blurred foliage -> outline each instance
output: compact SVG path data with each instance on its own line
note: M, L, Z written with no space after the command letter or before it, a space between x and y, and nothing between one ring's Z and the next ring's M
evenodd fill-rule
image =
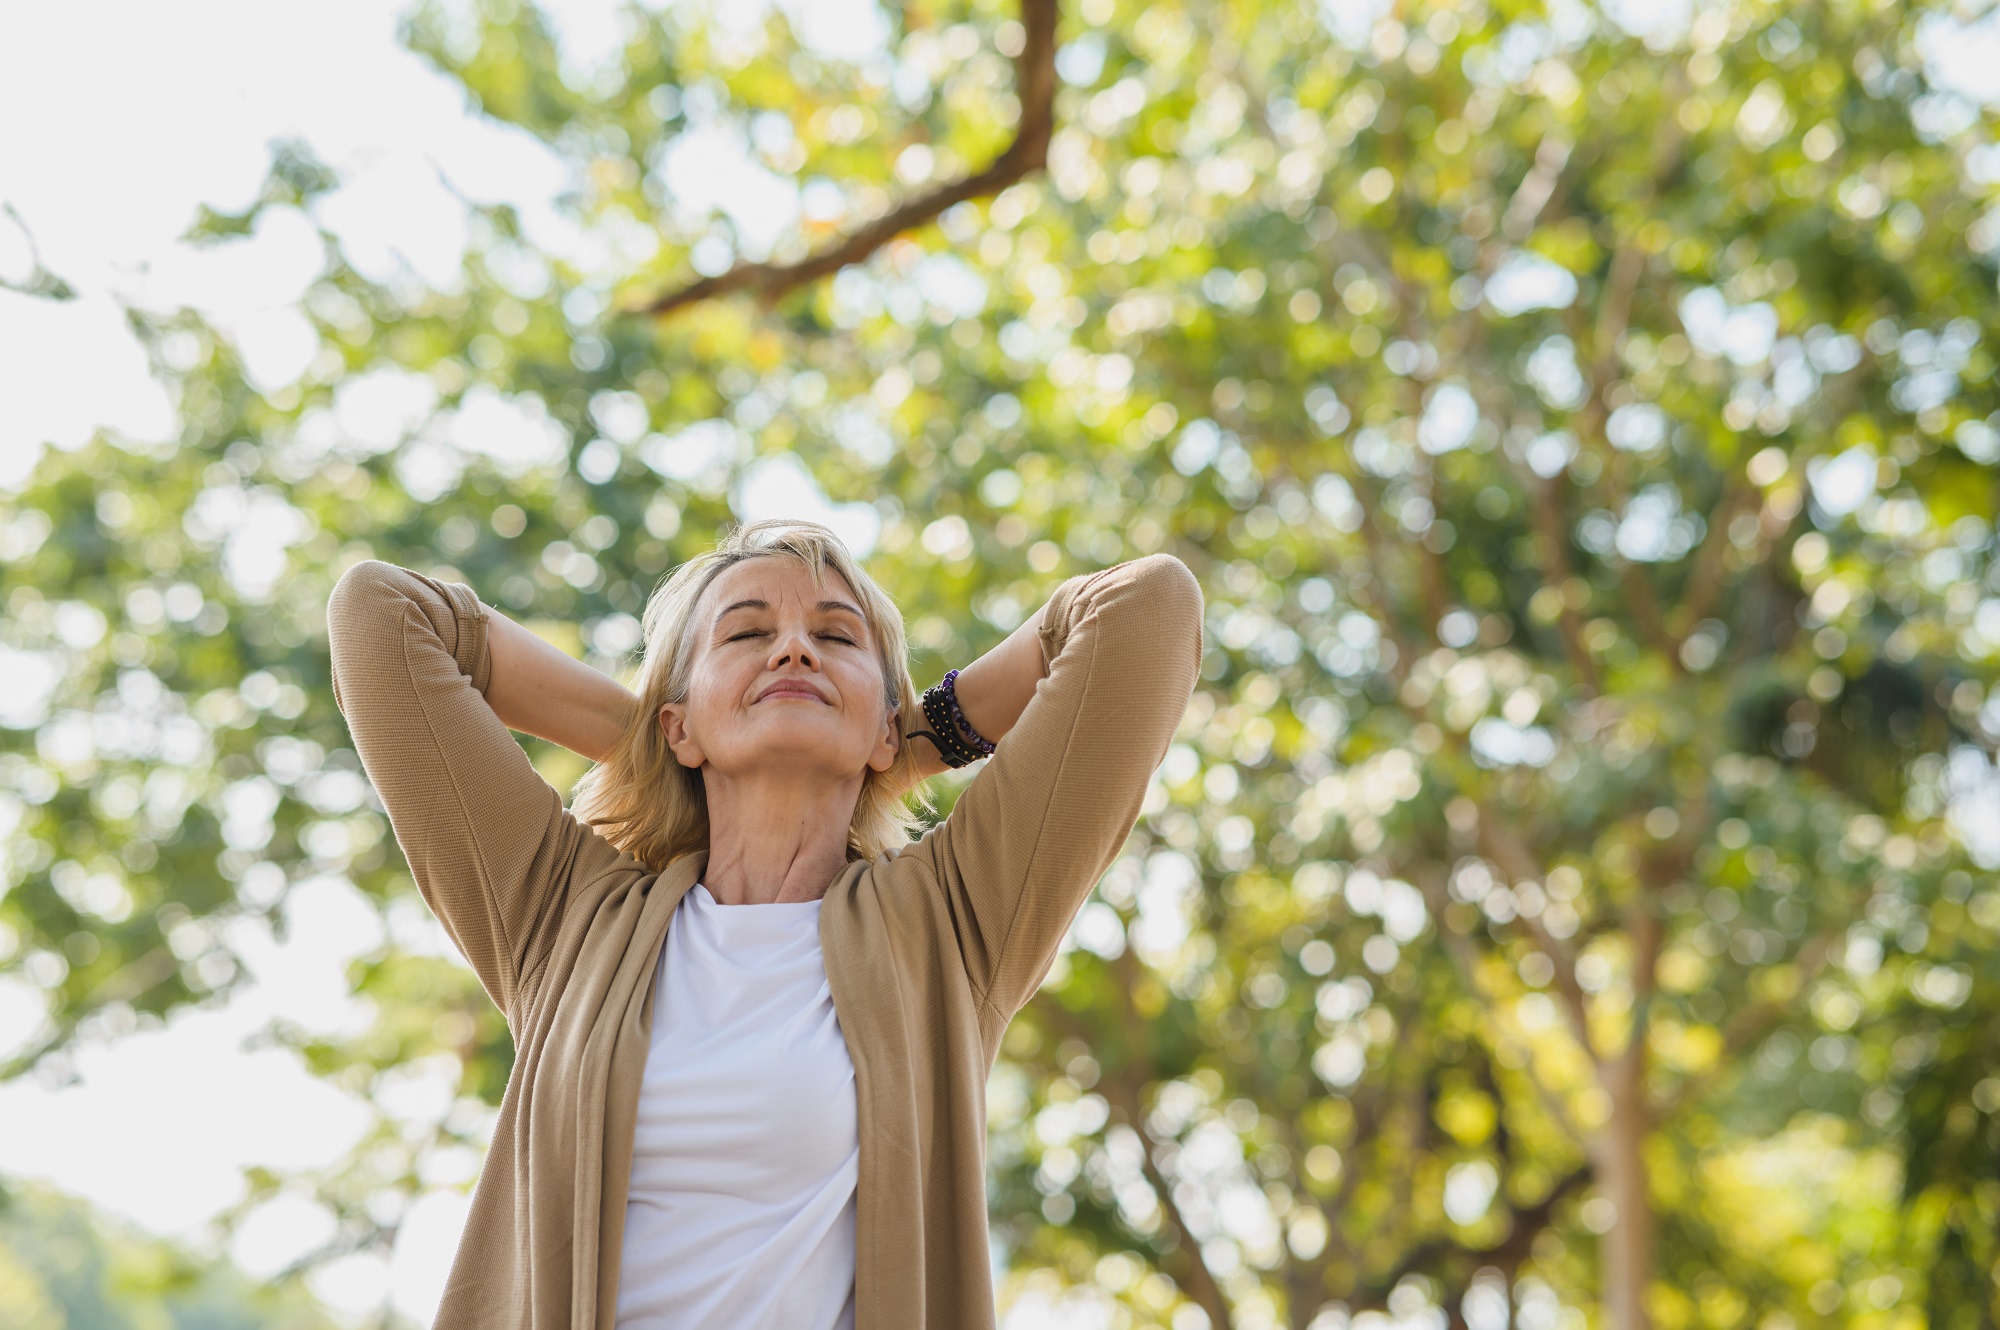
M159 1240L138 1236L86 1206L37 1187L0 1193L0 1323L15 1330L331 1330L336 1324L293 1279L278 1286L262 1285Z
M575 235L538 245L514 208L474 206L462 283L366 279L333 242L308 303L323 349L300 383L258 392L231 346L191 315L140 322L186 427L162 455L99 442L53 455L3 510L5 645L46 661L54 696L0 734L6 865L0 967L47 997L47 1037L8 1068L60 1075L77 1037L118 1033L243 981L233 927L285 924L287 892L312 875L341 875L387 912L389 942L353 968L369 1029L283 1031L324 1075L385 1105L381 1129L318 1185L342 1219L341 1251L382 1238L418 1191L463 1183L510 1064L504 1025L430 932L327 690L323 605L340 571L371 555L460 579L608 671L625 670L648 589L734 517L746 475L795 458L847 519L879 530L866 564L906 609L920 682L993 645L1065 575L1161 549L1187 560L1207 589L1210 650L1187 719L1130 841L1008 1042L991 1091L993 1222L1011 1271L1002 1300L1093 1303L1112 1324L1335 1327L1379 1313L1474 1326L1971 1326L1993 1323L2000 1189L2000 903L1993 837L1954 812L1994 777L2000 675L1993 110L1933 81L1925 63L1981 7L1828 1L1591 8L1577 3L1082 3L1065 17L1051 167L763 313L728 301L658 324L613 311L744 255L730 218L676 212L663 167L680 136L723 125L808 206L781 262L1004 144L1017 23L992 3L897 9L889 52L854 64L803 50L778 16L750 29L633 10L621 58L579 71L533 9L488 0L413 11L410 45L569 164ZM338 182L295 144L281 153L261 208L311 207ZM412 1114L402 1088L443 1080L449 1110ZM524 740L559 789L582 761ZM199 230L229 244L245 219L207 217Z

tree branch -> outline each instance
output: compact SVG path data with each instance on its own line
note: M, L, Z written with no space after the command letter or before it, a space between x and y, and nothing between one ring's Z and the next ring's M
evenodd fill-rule
M12 291L25 296L61 301L74 300L77 295L75 288L46 268L34 235L27 222L11 202L0 203L0 214L12 220L28 247L31 268L27 277L18 282L0 280L0 290Z
M1576 975L1575 960L1568 947L1550 933L1540 916L1523 911L1517 917L1552 963L1555 983L1578 1041L1593 1065L1601 1062L1592 1039L1587 998ZM1484 800L1476 801L1478 815L1477 832L1481 848L1500 866L1512 884L1542 878L1541 867L1531 853L1503 823Z
M1470 1248L1445 1238L1434 1239L1411 1249L1395 1267L1370 1283L1349 1302L1353 1312L1370 1307L1386 1307L1388 1296L1411 1274L1430 1274L1441 1260L1459 1252L1472 1257L1481 1265L1497 1265L1511 1274L1529 1255L1536 1237L1553 1222L1555 1210L1561 1202L1587 1187L1594 1175L1587 1163L1562 1177L1542 1200L1511 1212L1512 1225L1506 1238L1492 1248Z
M1564 527L1561 500L1562 472L1537 484L1529 482L1532 509L1536 527L1547 547L1548 564L1553 583L1559 589L1565 588L1575 574L1568 553L1568 535ZM1570 606L1565 592L1558 620L1559 633L1571 666L1586 694L1595 696L1601 686L1596 664L1582 640L1582 626L1579 612Z
M1683 601L1670 628L1674 630L1675 649L1669 653L1671 666L1684 675L1690 673L1679 652L1702 621L1708 617L1722 590L1723 561L1730 543L1728 528L1737 516L1747 509L1753 510L1761 494L1753 484L1732 479L1707 519L1709 524L1686 581Z
M1521 1061L1519 1069L1548 1112L1569 1136L1588 1151L1596 1136L1577 1120L1557 1088L1547 1083L1535 1067L1533 1050L1526 1041L1516 1039L1499 1019L1493 998L1484 992L1478 978L1478 961L1469 939L1459 934L1444 922L1449 903L1440 880L1421 884L1432 914L1439 923L1437 933L1468 994L1486 1005L1488 1012L1494 1019L1492 1025L1494 1042L1512 1044Z
M1015 61L1020 116L1014 140L987 169L905 202L885 216L836 241L827 248L795 263L744 262L626 312L664 317L698 302L747 290L767 307L781 296L867 258L896 235L930 221L958 203L997 192L1045 166L1054 126L1057 0L1019 0L1026 41Z
M1172 1260L1176 1253L1167 1253L1167 1259L1178 1268L1172 1272L1189 1296L1207 1314L1213 1330L1230 1330L1234 1323L1232 1311L1207 1265L1198 1241L1173 1195L1172 1185L1165 1178L1155 1158L1150 1140L1140 1123L1134 1122L1133 1127L1142 1141L1141 1164L1143 1174L1158 1196L1163 1210L1171 1222L1178 1237L1177 1251L1180 1260Z
M1505 238L1516 243L1526 239L1532 231L1536 221L1555 192L1560 175L1570 156L1572 144L1552 132L1544 136L1537 148L1533 165L1511 197L1500 221L1500 231Z
M1175 1252L1163 1254L1163 1262L1178 1267L1167 1271L1208 1317L1213 1330L1231 1330L1234 1324L1233 1313L1212 1272L1208 1269L1199 1242L1173 1194L1172 1187L1154 1156L1154 1143L1143 1118L1142 1087L1154 1078L1150 1058L1145 1052L1148 1032L1147 1022L1137 1011L1130 996L1136 978L1136 962L1129 947L1113 964L1120 973L1117 988L1120 1015L1130 1056L1117 1074L1106 1074L1100 1082L1111 1105L1122 1115L1141 1142L1141 1169L1178 1239Z
M1609 412L1606 396L1617 370L1617 343L1629 326L1632 304L1645 270L1647 255L1636 228L1616 246L1600 294L1595 325L1590 330L1588 376L1590 396L1577 421L1581 438L1602 446ZM1679 646L1665 627L1656 594L1644 568L1630 560L1621 560L1617 570L1633 622L1646 645L1672 654ZM1657 131L1647 198L1654 196L1678 168L1686 135L1670 116ZM1586 342L1582 308L1576 307L1570 317L1572 336L1579 348ZM1510 216L1523 197L1519 193L1509 207ZM1536 171L1543 169L1539 152ZM1565 634L1571 629L1566 615ZM1554 189L1553 172L1549 189Z

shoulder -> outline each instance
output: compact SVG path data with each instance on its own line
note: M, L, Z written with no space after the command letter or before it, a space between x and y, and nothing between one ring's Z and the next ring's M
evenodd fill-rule
M882 852L873 858L851 861L827 892L825 899L861 914L896 920L899 927L927 918L933 906L943 898L934 861L935 826L918 839Z

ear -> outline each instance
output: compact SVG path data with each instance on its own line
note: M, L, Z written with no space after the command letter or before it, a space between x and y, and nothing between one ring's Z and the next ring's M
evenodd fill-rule
M899 731L900 707L890 709L886 717L880 739L870 754L867 765L875 771L885 773L893 766L900 751L901 739Z
M699 769L705 760L700 744L689 732L686 725L687 709L685 704L668 702L662 705L656 717L666 743L682 766L692 769Z

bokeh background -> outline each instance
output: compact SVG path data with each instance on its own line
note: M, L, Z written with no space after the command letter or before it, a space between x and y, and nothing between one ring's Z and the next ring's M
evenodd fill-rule
M1065 575L1165 549L1196 570L1209 607L1202 680L1132 836L1010 1037L990 1088L993 1255L1008 1328L1985 1327L2000 1314L2000 690L2000 400L1996 400L2000 22L1982 2L1698 0L1065 0L1046 166L769 303L725 295L658 317L625 312L741 262L790 263L993 159L1020 125L1024 11L998 1L732 3L91 1L0 14L0 1324L18 1327L405 1326L429 1321L511 1059L506 1030L418 899L329 692L323 608L338 573L371 555L458 580L604 671L629 672L647 592L730 521L792 513L833 524L907 611L919 682L993 645ZM539 770L567 790L583 760L525 738Z

